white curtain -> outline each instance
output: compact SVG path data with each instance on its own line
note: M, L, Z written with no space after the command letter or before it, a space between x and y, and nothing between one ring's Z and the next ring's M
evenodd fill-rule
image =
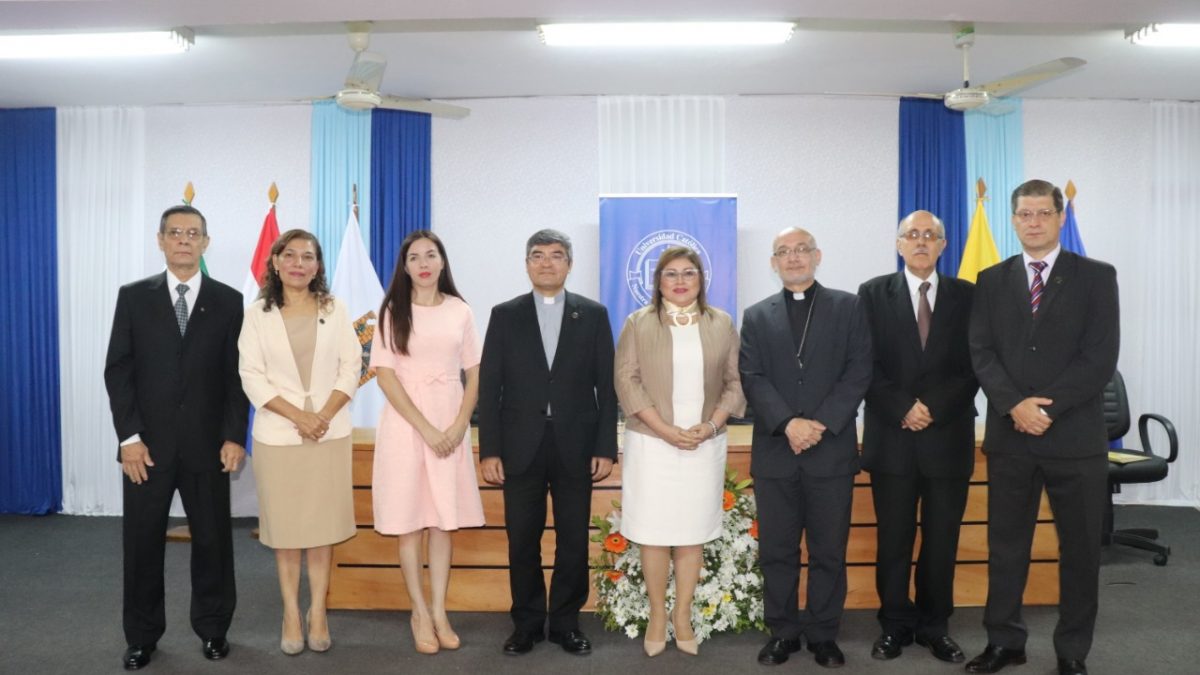
M61 377L63 509L65 513L99 515L122 513L121 472L115 456L118 448L103 381L103 369L118 287L144 275L144 243L148 232L144 209L145 112L128 108L58 108L57 113L57 176L59 303Z
M725 175L725 99L712 96L612 96L598 98L599 120L600 191L604 194L633 193L683 193L706 194L726 192Z
M1125 317L1138 316L1138 322L1123 321L1122 365L1129 392L1133 426L1125 442L1137 448L1137 416L1144 412L1162 413L1174 423L1180 439L1180 456L1163 482L1124 488L1121 501L1200 506L1200 351L1196 346L1196 336L1200 334L1200 279L1196 258L1200 251L1200 137L1200 104L1187 102L1154 102L1149 213L1124 213L1124 231L1133 259L1126 264L1116 261ZM1156 432L1151 438L1156 453L1166 453L1166 436Z

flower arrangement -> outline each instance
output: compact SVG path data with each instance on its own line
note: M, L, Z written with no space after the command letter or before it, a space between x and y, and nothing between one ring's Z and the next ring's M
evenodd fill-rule
M703 566L693 602L692 626L699 642L716 633L731 631L739 633L752 628L765 631L762 591L762 574L758 564L756 504L753 495L745 491L752 483L752 478L738 481L736 472L730 468L726 474L723 507L722 536L703 547ZM596 611L608 630L621 631L631 638L636 638L645 630L650 614L638 546L620 534L620 502L613 501L614 510L605 517L594 515L591 522L598 530L590 539L602 545L600 553L590 561L597 591ZM673 573L667 591L668 610L674 603Z

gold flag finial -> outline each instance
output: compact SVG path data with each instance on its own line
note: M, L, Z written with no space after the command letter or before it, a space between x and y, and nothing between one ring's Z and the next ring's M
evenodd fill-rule
M271 205L275 206L279 193L276 185L273 181L269 187L268 194L269 200Z
M1065 195L1069 201L1073 201L1077 192L1076 188L1072 180L1068 180L1065 191Z
M183 201L185 205L191 205L195 195L195 191L192 182L188 181L183 192Z
M979 177L976 184L977 194L977 199L984 199L986 192L986 184L982 178L983 177Z

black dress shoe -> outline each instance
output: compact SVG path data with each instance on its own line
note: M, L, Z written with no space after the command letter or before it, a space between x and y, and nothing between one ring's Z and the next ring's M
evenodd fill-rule
M560 645L564 651L568 653L581 656L590 654L592 649L591 642L581 630L577 629L573 629L565 633L550 631L548 637L550 642Z
M156 649L156 645L141 646L143 645L129 645L123 655L122 662L125 670L137 670L149 664L151 655Z
M203 646L203 654L206 659L215 661L223 659L228 655L230 647L226 639L222 638L211 638L204 641Z
M1087 675L1087 671L1086 666L1083 660L1072 660L1058 659L1058 671L1060 675Z
M983 652L965 665L966 672L977 673L995 673L1008 665L1018 665L1026 663L1026 655L1024 649L1006 649L989 643Z
M815 660L818 665L828 668L836 668L845 665L845 659L844 655L835 642L831 640L807 644L807 649L815 655Z
M930 638L920 636L915 637L917 644L928 648L933 655L939 660L952 663L962 663L965 659L965 655L959 646L947 635Z
M884 633L877 639L873 645L871 653L872 658L879 660L890 660L902 655L902 647L912 644L913 639L911 634L892 635L888 633Z
M759 663L765 665L779 665L785 663L791 654L800 650L801 646L801 641L797 638L790 639L778 638L772 638L760 651L757 658Z
M535 644L542 641L545 637L540 633L530 633L517 629L508 637L503 646L503 652L507 655L519 655L524 654L532 650Z

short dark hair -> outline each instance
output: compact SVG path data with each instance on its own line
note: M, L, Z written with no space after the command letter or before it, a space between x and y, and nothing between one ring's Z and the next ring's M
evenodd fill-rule
M202 213L196 208L186 204L171 206L163 212L160 221L159 233L165 233L167 220L171 215L181 214L194 215L200 218L203 234L207 237L207 226L206 219Z
M1064 205L1062 192L1058 187L1047 181L1039 179L1032 179L1018 186L1012 193L1011 204L1012 213L1016 213L1019 197L1029 197L1052 196L1054 205L1057 212L1062 212Z
M535 246L544 246L558 244L564 248L568 264L572 262L572 246L570 238L565 234L557 230L551 229L543 229L536 232L527 239L526 250L527 259Z

